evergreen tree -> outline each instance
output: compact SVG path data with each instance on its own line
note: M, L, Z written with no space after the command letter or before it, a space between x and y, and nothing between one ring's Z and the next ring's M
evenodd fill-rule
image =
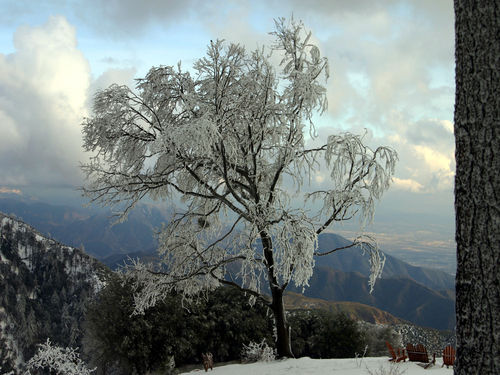
M259 303L253 307L249 306L247 297L238 291L227 288L219 288L194 304L184 307L181 295L170 294L142 314L134 314L134 289L131 280L125 280L118 274L113 274L97 300L89 306L86 315L84 349L93 366L97 366L99 373L112 367L128 373L142 374L148 371L157 370L167 367L173 357L176 365L200 362L201 353L211 351L216 361L238 360L243 344L253 341L260 341L264 338L272 343L272 321L267 312L267 307Z
M298 356L308 356L312 358L352 358L357 353L362 353L366 344L364 335L361 330L356 321L352 320L345 314L319 310L305 310L291 313L289 319L291 327L292 343L293 352Z

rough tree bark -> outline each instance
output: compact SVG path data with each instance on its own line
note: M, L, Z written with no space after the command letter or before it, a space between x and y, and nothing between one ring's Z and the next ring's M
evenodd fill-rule
M284 304L283 296L286 286L280 286L276 277L274 270L275 266L272 249L272 240L266 232L262 230L260 234L262 241L268 274L268 281L271 292L271 301L270 306L273 312L276 329L276 347L278 358L285 358L283 357L293 358L294 356L291 349L291 339Z
M455 374L468 374L494 375L500 374L500 275L499 271L500 253L500 125L499 121L500 99L500 2L496 0L455 0L456 64L456 94L455 117L456 157L455 199L456 217L457 265L456 287L457 343L457 358Z

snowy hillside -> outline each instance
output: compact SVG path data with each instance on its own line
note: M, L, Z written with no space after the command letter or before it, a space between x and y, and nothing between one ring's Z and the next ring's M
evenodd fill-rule
M103 285L100 275L105 272L103 267L99 262L85 254L81 250L66 246L45 237L25 223L0 213L0 374L19 369L23 360L32 356L37 343L43 342L49 337L62 346L79 346L82 334L81 323L86 301L97 293Z

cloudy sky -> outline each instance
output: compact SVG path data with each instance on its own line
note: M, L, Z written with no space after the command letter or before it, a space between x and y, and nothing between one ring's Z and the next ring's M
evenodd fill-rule
M399 152L399 160L393 186L381 202L372 228L386 247L416 252L437 249L450 254L454 247L453 177L455 168L453 126L454 82L454 29L453 2L449 0L352 0L267 0L263 1L143 0L58 0L48 1L0 0L0 192L15 190L40 194L58 189L70 189L83 183L78 164L86 158L81 149L81 118L89 115L93 92L114 83L133 84L133 78L141 77L154 65L175 65L180 59L186 67L203 55L210 40L220 38L239 42L252 49L269 43L274 18L292 16L303 21L330 62L331 77L328 83L329 109L318 121L322 134L344 131L360 133L367 129L370 143L392 146Z

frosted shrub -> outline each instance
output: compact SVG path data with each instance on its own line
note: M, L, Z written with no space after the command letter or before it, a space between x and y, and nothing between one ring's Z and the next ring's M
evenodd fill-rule
M84 362L80 359L79 354L74 348L62 348L57 346L53 346L48 338L45 344L40 344L37 352L27 363L28 372L25 374L30 374L29 370L34 369L47 369L61 375L89 375L95 371L95 369L89 370L86 366Z
M243 344L243 347L241 355L244 362L269 362L275 360L276 354L276 350L268 346L265 340L260 343L251 342L247 345Z
M372 324L365 322L359 322L360 330L364 332L364 337L365 341L368 346L367 356L375 357L387 355L387 347L385 343L387 341L391 343L394 343L398 346L403 346L403 342L411 342L411 340L402 340L400 335L395 331L393 327L389 326L382 325Z

